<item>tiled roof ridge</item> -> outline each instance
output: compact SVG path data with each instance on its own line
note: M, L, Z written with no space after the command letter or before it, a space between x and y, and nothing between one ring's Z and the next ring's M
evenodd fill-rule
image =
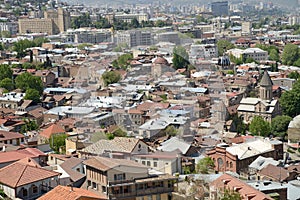
M23 164L21 163L17 163L20 164L24 165L23 171L22 171L21 175L20 175L18 180L15 184L14 187L16 187L20 181L28 166L28 165Z

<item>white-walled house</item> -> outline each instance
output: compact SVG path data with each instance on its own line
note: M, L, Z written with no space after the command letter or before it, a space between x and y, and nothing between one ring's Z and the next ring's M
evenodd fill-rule
M0 170L0 187L9 198L14 199L25 199L23 200L31 199L35 199L39 197L46 192L57 186L58 184L59 173L44 169L37 166L33 163L32 165L28 163L34 161L30 161L27 163L16 162L5 167Z

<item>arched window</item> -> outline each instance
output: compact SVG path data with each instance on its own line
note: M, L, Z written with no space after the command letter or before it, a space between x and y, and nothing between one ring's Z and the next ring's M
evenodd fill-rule
M234 167L233 166L233 163L231 161L230 163L230 168Z
M27 197L28 196L28 192L27 189L23 188L22 189L22 195L23 197Z
M34 194L38 193L38 187L35 185L33 185L31 186L32 190L33 195Z

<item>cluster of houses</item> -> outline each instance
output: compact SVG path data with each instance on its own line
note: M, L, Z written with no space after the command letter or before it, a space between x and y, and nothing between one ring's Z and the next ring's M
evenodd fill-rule
M265 70L266 66L254 64L245 64L234 67L235 75L227 75L209 67L218 64L205 61L196 62L194 70L182 69L175 70L172 66L172 58L168 55L155 52L148 52L139 53L129 62L127 70L114 70L109 64L115 57L104 52L94 52L84 55L89 59L74 58L73 64L65 63L48 70L27 70L15 71L16 76L26 71L41 77L45 88L39 104L24 99L25 94L16 90L9 93L3 93L0 99L1 110L0 129L0 187L10 199L55 199L59 197L74 199L185 199L181 186L181 175L197 171L197 164L203 157L210 157L214 163L213 174L207 181L210 187L206 188L207 192L200 195L204 198L218 199L225 187L239 193L243 198L258 199L294 199L293 192L300 188L298 180L300 165L291 163L282 142L273 138L264 138L250 135L240 135L232 118L235 114L246 123L250 123L254 116L261 116L267 121L281 114L281 110L278 99L282 92L291 89L295 80L287 78L288 71L272 72ZM101 75L106 71L114 71L121 74L121 81L105 86ZM54 152L52 148L56 145L55 137L61 135L66 135L64 144L59 146L58 151ZM22 127L33 121L38 125L38 129L24 131ZM250 97L249 92L258 90L256 97ZM297 126L297 116L291 123L290 127ZM241 181L241 177L248 181ZM115 137L109 138L111 134Z

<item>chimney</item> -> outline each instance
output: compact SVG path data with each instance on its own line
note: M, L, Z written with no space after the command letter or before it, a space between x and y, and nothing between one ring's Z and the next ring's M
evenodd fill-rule
M70 186L70 192L73 192L73 187L71 183Z

